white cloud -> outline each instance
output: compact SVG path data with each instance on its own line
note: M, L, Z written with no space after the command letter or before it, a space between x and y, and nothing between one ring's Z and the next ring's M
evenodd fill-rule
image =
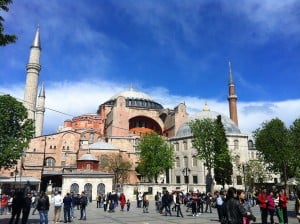
M63 124L64 120L70 119L74 116L90 113L96 113L98 106L120 91L128 90L131 83L116 83L105 81L94 80L93 82L69 82L49 83L46 86L46 105L47 109L45 115L45 122L44 129L46 134L52 133L56 132L57 128ZM300 99L290 100L275 102L238 102L238 112L239 126L242 131L249 133L260 127L263 122L268 121L276 117L285 122L286 126L290 126L294 120L300 117ZM140 88L134 88L138 91L146 92L149 95L156 101L160 103L166 108L172 109L180 103L184 102L187 106L190 115L202 110L206 101L211 110L227 115L229 114L228 109L228 104L226 98L221 102L214 99L202 99L201 96L196 97L172 95L169 90L162 87L153 87L148 89ZM17 85L10 88L0 88L1 94L8 93L17 98L23 99L24 85Z

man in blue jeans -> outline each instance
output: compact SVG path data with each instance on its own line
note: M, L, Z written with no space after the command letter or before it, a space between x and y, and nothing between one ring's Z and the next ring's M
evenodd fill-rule
M69 193L67 193L65 197L63 199L64 211L63 209L64 213L64 223L71 222L71 213L72 199Z
M86 220L86 209L87 203L88 201L84 191L83 191L80 197L80 204L81 208L80 212L81 216L79 220Z

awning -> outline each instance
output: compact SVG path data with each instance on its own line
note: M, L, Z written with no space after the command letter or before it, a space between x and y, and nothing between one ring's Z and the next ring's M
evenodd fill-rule
M21 183L26 183L28 182L33 183L40 183L41 181L41 180L34 177L28 176L27 177L25 176L19 177L21 176L15 176L17 177L12 177L4 179L0 178L0 183L16 183L14 182Z

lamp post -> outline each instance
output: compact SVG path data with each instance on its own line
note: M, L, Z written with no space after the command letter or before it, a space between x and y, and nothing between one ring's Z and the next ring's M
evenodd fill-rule
M185 167L182 171L184 178L185 176L185 181L187 185L187 192L188 194L188 189L189 179L189 175L191 170L190 169L186 167L186 169Z
M246 176L248 173L248 165L247 164L243 164L242 168L243 168L244 181L245 191L247 191L247 180Z
M17 182L16 178L19 172L17 166L16 167L14 172L15 174L15 191L16 189L16 184L17 186L16 182Z

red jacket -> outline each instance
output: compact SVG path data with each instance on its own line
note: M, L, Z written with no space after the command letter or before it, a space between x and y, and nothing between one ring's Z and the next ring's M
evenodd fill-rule
M283 208L287 208L287 198L284 194L280 194L279 197L279 199L281 203L281 207Z
M258 196L259 207L262 208L267 208L267 195L264 193L260 193Z

